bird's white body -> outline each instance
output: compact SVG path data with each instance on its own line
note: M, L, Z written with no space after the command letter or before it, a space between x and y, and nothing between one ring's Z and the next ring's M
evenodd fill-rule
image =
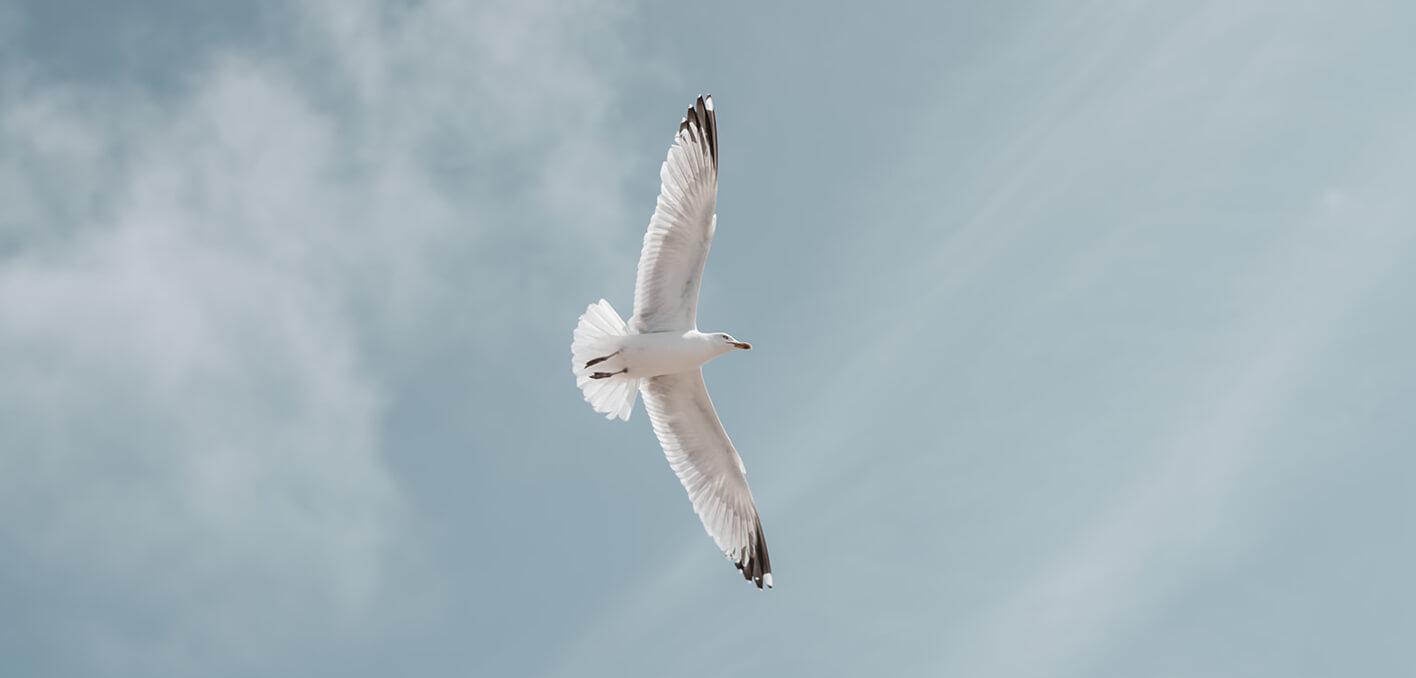
M571 348L573 372L588 404L608 418L628 420L638 395L643 394L645 408L669 464L682 483L708 534L748 580L759 588L772 586L771 567L760 519L745 477L745 468L717 415L699 368L717 356L752 347L727 335L698 332L696 321L697 299L705 261L718 222L715 213L718 161L717 132L711 97L700 97L682 121L667 158L660 170L661 192L644 239L636 281L634 314L627 323L604 298L588 306L574 331Z
M622 367L627 370L623 375L627 378L642 379L695 370L714 358L734 350L734 346L725 343L720 339L721 335L701 333L695 329L682 332L673 331L630 334L623 338L619 354L605 363L606 371L616 371Z

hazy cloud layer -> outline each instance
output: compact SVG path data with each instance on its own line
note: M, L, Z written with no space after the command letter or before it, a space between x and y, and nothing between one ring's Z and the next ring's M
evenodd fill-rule
M390 468L381 424L401 362L392 356L416 346L427 322L464 338L476 329L481 296L520 281L501 268L470 289L455 270L487 264L478 243L521 209L544 226L527 240L590 242L585 233L619 212L619 177L603 101L616 82L603 73L620 58L598 33L614 27L614 7L536 3L330 3L263 8L260 41L247 47L195 52L177 70L182 87L160 92L131 79L81 85L46 79L38 63L6 60L0 106L0 426L6 433L0 457L4 540L23 557L6 570L46 611L28 622L77 650L77 666L205 674L217 667L260 669L291 648L353 632L392 602L390 564L417 567L407 502ZM462 318L435 317L455 297Z

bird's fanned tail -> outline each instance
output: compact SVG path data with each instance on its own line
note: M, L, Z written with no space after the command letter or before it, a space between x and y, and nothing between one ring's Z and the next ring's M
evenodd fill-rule
M639 387L639 379L624 376L621 361L617 359L624 339L629 333L626 323L606 300L602 299L598 302L590 305L580 318L573 335L572 352L572 368L585 399L596 412L605 414L608 419L618 418L627 421L634 405Z

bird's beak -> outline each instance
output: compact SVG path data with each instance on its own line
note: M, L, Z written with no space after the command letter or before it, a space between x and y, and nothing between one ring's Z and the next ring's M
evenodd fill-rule
M752 347L750 343L744 342L732 342L733 346L738 349L751 349Z

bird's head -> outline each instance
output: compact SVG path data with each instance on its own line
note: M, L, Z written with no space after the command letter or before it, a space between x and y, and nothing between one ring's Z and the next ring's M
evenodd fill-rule
M730 347L729 350L736 349L751 349L752 347L750 343L739 341L724 332L713 335L715 341Z

